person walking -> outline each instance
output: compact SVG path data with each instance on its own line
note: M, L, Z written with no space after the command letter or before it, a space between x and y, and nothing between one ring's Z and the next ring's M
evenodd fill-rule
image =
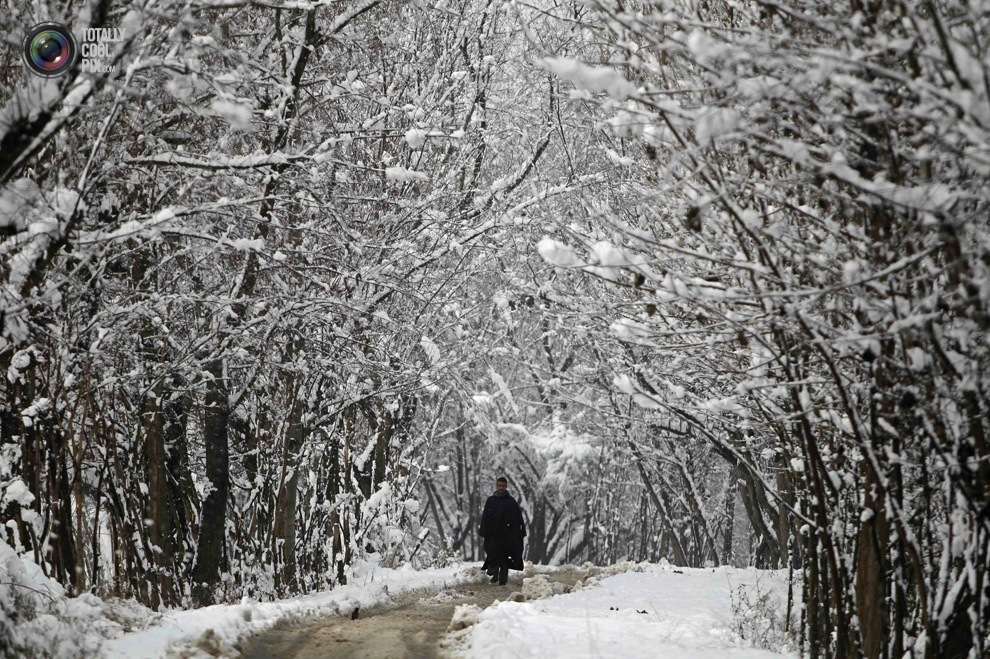
M508 483L506 477L499 477L496 481L496 491L486 501L481 520L479 532L482 537L486 558L482 568L492 577L490 582L505 585L508 579L508 569L523 570L522 556L524 539L526 531L521 510L517 502L508 492Z

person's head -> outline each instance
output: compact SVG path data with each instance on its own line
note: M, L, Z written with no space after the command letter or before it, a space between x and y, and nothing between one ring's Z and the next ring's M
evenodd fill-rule
M496 481L496 492L506 492L508 488L508 480L504 477L499 477Z

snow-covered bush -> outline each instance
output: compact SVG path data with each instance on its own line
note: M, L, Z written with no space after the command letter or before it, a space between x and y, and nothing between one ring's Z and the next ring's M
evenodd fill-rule
M425 542L429 537L424 539L423 545L428 548L425 551L421 549L415 556L422 555L422 566L426 566L438 568L446 567L456 561L458 557L446 543L441 543L433 542L428 544ZM414 567L419 567L414 556L413 563Z
M786 604L775 590L763 585L758 578L753 584L739 584L730 593L733 629L746 644L753 647L779 652L793 651L797 645L797 635L800 628L792 611L790 621L787 616Z
M359 544L365 551L369 550L377 556L385 567L395 567L408 561L427 536L426 530L420 528L418 517L419 502L406 496L403 492L406 485L403 479L398 479L394 482L385 482L361 505L362 531L358 538Z
M104 635L117 625L104 617L104 602L93 595L84 594L74 598L67 597L61 585L44 575L40 567L29 559L18 556L6 543L0 540L0 656L4 659L23 659L27 657L42 659L82 659L95 656Z

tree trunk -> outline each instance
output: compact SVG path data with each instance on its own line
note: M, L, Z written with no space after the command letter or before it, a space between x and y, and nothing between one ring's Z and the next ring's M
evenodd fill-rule
M290 392L294 397L291 406L282 456L280 483L274 515L272 540L274 544L276 558L280 568L276 576L277 581L276 586L284 595L297 591L295 531L299 471L298 466L299 451L302 445L305 434L302 419L305 402L299 392L294 390Z
M732 565L733 561L733 541L735 517L735 507L738 488L738 466L730 466L729 471L729 481L726 486L724 502L724 526L722 553L723 562L727 565Z
M215 589L220 580L220 568L224 551L226 511L229 493L228 400L222 359L216 358L209 363L206 370L211 376L207 383L207 390L205 398L204 433L206 453L206 474L210 487L202 506L197 552L192 574L193 582L192 594L195 605L204 606L215 602Z
M142 412L142 425L144 432L145 477L148 488L146 507L146 518L150 523L148 530L152 547L153 577L155 584L153 598L148 605L157 610L159 604L174 606L178 600L171 571L174 554L174 535L173 518L166 473L166 456L163 415L161 409L164 388L160 383L151 389L144 401Z
M164 403L162 410L164 421L164 447L166 454L166 481L169 505L169 512L173 519L172 526L174 534L173 547L175 551L174 562L177 577L180 569L185 565L186 557L192 546L192 540L198 531L196 520L196 512L199 507L198 497L193 484L190 470L186 435L191 398L185 394L176 394L180 383L174 381L171 389L173 393L172 397Z
M12 455L21 454L20 464L16 459L3 463L10 471L0 471L0 481L6 481L23 475L26 485L30 476L24 470L27 466L24 442L25 437L21 427L20 417L18 413L19 403L19 383L9 381L6 376L11 361L9 352L0 357L0 373L5 374L0 381L5 386L0 406L0 451ZM30 538L27 528L20 516L21 506L18 502L10 500L0 510L0 528L4 530L6 543L16 549L21 550L30 546ZM37 495L37 491L32 489L32 494Z
M887 552L888 524L883 508L883 497L878 494L876 481L869 470L865 470L866 488L865 510L871 511L872 516L861 525L857 537L855 594L862 642L862 653L869 659L878 659L883 651L887 619L885 601L885 577L883 559Z
M43 426L47 435L49 501L52 529L49 535L49 548L54 569L54 576L60 582L69 586L68 590L70 594L77 594L77 585L78 579L76 558L75 535L73 531L70 486L66 463L67 455L65 438L61 431L52 423L45 421Z

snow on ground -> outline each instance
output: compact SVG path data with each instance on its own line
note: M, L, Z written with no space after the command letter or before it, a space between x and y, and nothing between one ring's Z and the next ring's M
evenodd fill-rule
M315 615L350 615L357 606L363 609L387 602L391 595L418 589L441 589L454 584L476 581L479 573L476 565L459 564L448 568L417 570L407 567L392 569L377 567L362 576L352 578L351 583L329 591L266 603L246 601L240 604L211 606L193 610L166 611L149 627L105 642L100 655L105 659L149 659L173 656L236 656L235 646L239 641L284 619Z
M732 610L732 595L741 586L749 586L786 603L786 573L729 568L705 569L673 568L669 566L650 565L636 567L644 571L617 574L570 593L530 602L500 602L483 611L460 644L460 654L471 659L576 658L721 659L766 659L798 655L752 648L752 638L741 638ZM753 626L753 610L746 610L747 629Z

